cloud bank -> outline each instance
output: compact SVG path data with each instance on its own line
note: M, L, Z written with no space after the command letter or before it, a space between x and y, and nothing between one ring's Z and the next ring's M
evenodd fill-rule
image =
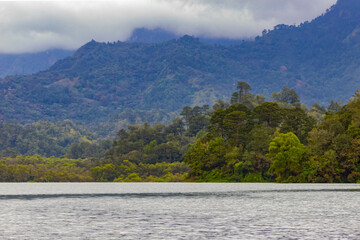
M323 13L337 1L335 0L205 0L123 0L121 1L102 1L88 2L84 1L72 2L68 1L50 2L0 2L0 53L14 53L35 52L55 48L75 49L92 39L99 41L110 42L119 40L123 41L127 39L135 28L162 28L180 35L186 34L205 37L219 37L237 39L253 37L260 34L263 29L271 29L278 24L297 24L315 18Z

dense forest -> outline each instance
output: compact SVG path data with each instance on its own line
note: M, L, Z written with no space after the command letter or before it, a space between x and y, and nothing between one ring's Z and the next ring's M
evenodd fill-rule
M96 134L87 130L84 127L73 124L69 119L61 122L55 123L41 121L30 124L24 125L19 124L14 121L8 121L4 123L0 123L0 156L10 156L19 154L24 155L40 155L45 157L49 157L53 156L58 157L62 156L66 154L73 158L86 157L102 157L107 149L111 146L112 142L109 140L105 140L101 141ZM81 145L82 153L74 150L78 148L78 145Z
M9 54L0 53L0 77L3 77L11 75L23 75L36 73L40 71L43 71L47 69L51 66L57 61L64 58L72 55L74 51L68 50L55 49L51 49L46 51L34 53Z
M50 121L54 122L68 119L78 124L86 124L93 131L100 131L102 136L114 136L117 131L129 125L145 122L170 124L173 117L179 114L184 106L201 106L207 104L212 105L219 99L226 101L237 81L246 81L252 86L254 94L262 94L267 97L284 86L294 89L300 96L304 104L310 106L315 102L325 106L330 100L345 101L358 86L360 61L359 28L360 5L358 0L340 0L327 12L310 22L306 22L297 26L278 25L271 30L264 30L262 35L253 40L234 45L221 45L205 43L192 36L186 36L164 42L147 43L135 42L122 42L102 43L92 40L80 48L71 56L58 61L47 70L27 76L10 76L0 79L0 120L8 120L15 119L22 124L40 121Z
M0 181L161 181L262 182L325 182L329 183L344 182L360 182L360 91L356 92L346 105L332 101L327 108L315 103L310 109L301 103L298 94L292 89L285 87L280 91L272 94L272 101L265 101L264 95L252 95L250 86L245 82L238 82L237 91L232 94L229 102L218 100L211 108L207 105L183 108L181 114L168 125L158 123L153 125L147 123L129 126L127 130L123 129L118 131L115 140L101 140L94 134L68 121L56 123L41 122L25 125L9 122L1 124L0 147L1 145Z
M81 47L71 56L57 62L47 70L35 74L24 76L19 75L0 78L0 181L179 181L276 182L360 182L360 92L353 92L358 88L360 59L359 28L360 2L356 0L340 0L325 13L312 21L295 26L279 25L272 30L266 30L253 41L244 41L239 44L220 45L205 43L189 35L164 42L141 43L137 41L105 43L100 43L93 40ZM354 94L346 104L341 103L347 99Z

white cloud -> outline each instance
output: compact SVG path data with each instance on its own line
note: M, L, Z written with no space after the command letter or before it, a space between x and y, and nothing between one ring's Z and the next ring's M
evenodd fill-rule
M109 41L126 40L130 35L133 29L142 27L153 28L161 27L181 35L186 34L209 37L248 38L260 34L263 29L271 29L278 24L296 24L315 18L336 2L335 0L205 0L123 0L121 1L96 1L92 2L82 1L74 2L70 1L22 2L0 2L0 52L12 53L21 52L34 52L51 48L61 48L74 49L93 39L100 41Z

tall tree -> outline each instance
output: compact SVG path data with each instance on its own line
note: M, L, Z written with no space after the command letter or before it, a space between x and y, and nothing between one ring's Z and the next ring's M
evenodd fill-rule
M243 103L245 99L246 94L248 94L251 89L250 85L247 83L243 81L238 81L237 86L238 91L233 93L231 99L231 104L236 104Z
M280 93L274 93L272 94L272 98L276 101L284 103L293 104L299 103L300 101L300 99L298 95L295 91L295 90L289 88L285 86Z
M291 182L296 181L296 177L302 172L302 159L306 151L304 145L302 145L297 137L294 133L290 132L285 134L280 134L272 140L269 146L269 153L266 155L271 158L272 162L270 169L276 176L276 182Z

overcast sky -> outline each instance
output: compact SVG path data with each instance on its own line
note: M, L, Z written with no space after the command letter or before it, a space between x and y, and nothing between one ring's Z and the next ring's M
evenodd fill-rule
M83 1L73 2L69 1L33 2L29 1L23 2L0 2L0 53L14 53L33 52L55 48L76 49L92 39L97 41L110 42L119 40L124 41L130 36L133 29L142 27L151 28L161 27L181 35L186 34L207 37L248 38L260 35L263 29L271 29L278 24L297 24L315 18L323 13L337 1L335 0L122 0L118 1Z

